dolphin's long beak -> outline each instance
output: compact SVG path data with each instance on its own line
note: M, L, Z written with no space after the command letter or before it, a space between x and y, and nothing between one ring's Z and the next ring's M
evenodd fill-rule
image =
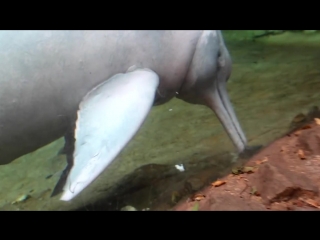
M219 119L239 152L243 152L246 148L247 142L245 135L240 125L233 108L228 95L226 85L226 81L215 81L215 87L213 91L210 95L206 97L207 104L216 114Z

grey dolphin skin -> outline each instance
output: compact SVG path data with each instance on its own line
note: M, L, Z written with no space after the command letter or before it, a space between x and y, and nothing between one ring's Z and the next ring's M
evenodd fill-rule
M142 125L152 106L164 103L175 97L190 103L206 105L215 112L238 151L242 152L246 147L247 141L235 114L226 90L226 83L231 73L231 59L220 31L216 30L196 31L0 31L0 164L6 164L23 155L31 152L63 136L66 140L67 151L68 167L64 174L64 191L61 200L68 201L76 196L93 181L112 161L126 145Z

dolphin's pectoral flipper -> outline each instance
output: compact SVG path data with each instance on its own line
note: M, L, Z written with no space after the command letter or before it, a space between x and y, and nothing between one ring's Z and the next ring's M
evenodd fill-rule
M96 87L88 93L80 104L78 114L75 131L75 150L73 156L73 165L66 182L61 200L68 201L75 197L101 174L105 168L109 165L136 133L144 121L152 106L157 88L159 83L159 78L156 73L148 69L139 69L123 74L118 74L109 79Z
M61 193L65 184L70 171L73 165L73 157L75 140L74 136L75 126L73 123L68 129L64 137L65 141L65 143L64 147L60 150L59 154L66 154L67 164L66 168L64 170L61 175L59 180L56 185L51 195L51 197L53 197ZM63 149L64 153L60 153Z

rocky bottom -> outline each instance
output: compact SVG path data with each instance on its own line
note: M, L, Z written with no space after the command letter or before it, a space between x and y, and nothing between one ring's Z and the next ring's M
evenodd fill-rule
M320 186L320 119L311 111L307 120L306 116L299 115L293 120L293 124L304 123L290 133L274 142L266 147L244 164L232 169L232 173L211 183L211 185L181 201L172 210L191 210L195 211L202 210L289 210L319 210L320 206L319 188Z

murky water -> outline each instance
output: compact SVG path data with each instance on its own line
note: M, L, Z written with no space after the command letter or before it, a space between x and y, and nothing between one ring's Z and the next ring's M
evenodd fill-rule
M112 164L96 181L77 198L68 203L59 200L59 196L50 199L50 194L65 166L65 156L56 154L64 144L61 139L37 151L22 157L8 165L0 166L0 209L21 210L65 210L80 209L84 210L119 209L126 205L130 205L140 209L169 209L179 200L218 177L227 173L235 158L233 154L235 150L224 129L211 110L203 106L193 105L175 99L164 105L154 107L140 131ZM255 41L245 40L243 36L235 31L223 33L233 60L233 72L228 84L228 91L236 112L249 141L249 145L265 145L287 132L293 118L300 112L307 112L310 107L320 105L320 68L320 34L287 33L259 39ZM28 199L12 204L15 199L28 194ZM185 171L181 172L174 166L178 164L183 164Z

